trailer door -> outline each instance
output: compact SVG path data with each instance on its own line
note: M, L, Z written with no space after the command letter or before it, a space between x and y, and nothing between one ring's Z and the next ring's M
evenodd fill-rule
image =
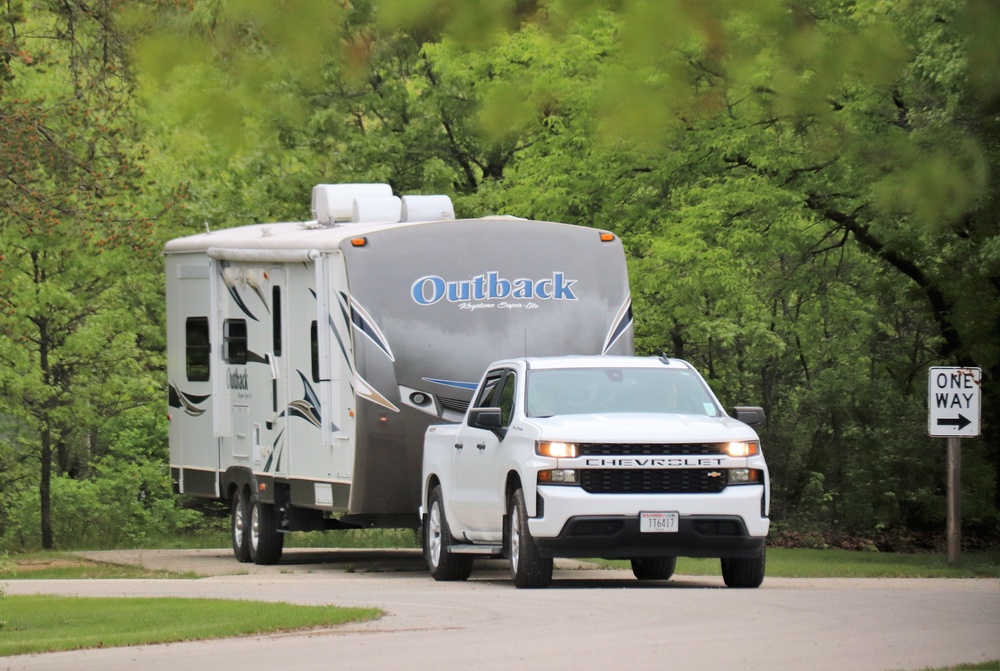
M276 265L269 268L271 314L270 337L268 356L271 372L270 395L268 413L270 420L266 424L268 440L264 446L264 451L270 455L277 450L282 441L286 441L287 415L284 411L288 403L289 385L288 344L288 311L286 295L286 280L284 268ZM290 450L286 449L281 457L273 460L268 472L278 475L286 475L289 469ZM256 463L261 455L258 453L254 455Z

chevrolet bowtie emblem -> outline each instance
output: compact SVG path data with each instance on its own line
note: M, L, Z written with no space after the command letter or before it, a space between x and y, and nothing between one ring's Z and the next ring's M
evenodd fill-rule
M722 475L722 473L717 471L712 471L707 474L709 478L710 477L715 478L723 476Z

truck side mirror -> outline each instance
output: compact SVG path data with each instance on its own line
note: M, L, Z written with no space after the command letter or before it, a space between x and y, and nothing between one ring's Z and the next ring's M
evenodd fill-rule
M502 428L502 418L501 409L497 407L482 407L470 409L469 424L475 427L490 430L494 430Z
M734 418L754 428L763 428L766 424L766 417L763 408L750 406L738 406L733 409L731 414Z

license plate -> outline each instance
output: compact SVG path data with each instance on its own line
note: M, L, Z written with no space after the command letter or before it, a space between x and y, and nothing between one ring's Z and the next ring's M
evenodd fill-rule
M673 533L678 532L678 528L679 514L675 512L640 512L640 531L643 533Z

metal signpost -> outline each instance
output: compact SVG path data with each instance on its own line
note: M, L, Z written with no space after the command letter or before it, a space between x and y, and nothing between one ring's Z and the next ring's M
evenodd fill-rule
M947 437L947 488L948 504L947 531L949 564L956 565L960 559L961 539L961 516L960 503L961 481L961 459L960 442L962 437L974 437L980 435L981 411L981 369L965 367L933 367L929 369L928 388L928 432L931 437Z

